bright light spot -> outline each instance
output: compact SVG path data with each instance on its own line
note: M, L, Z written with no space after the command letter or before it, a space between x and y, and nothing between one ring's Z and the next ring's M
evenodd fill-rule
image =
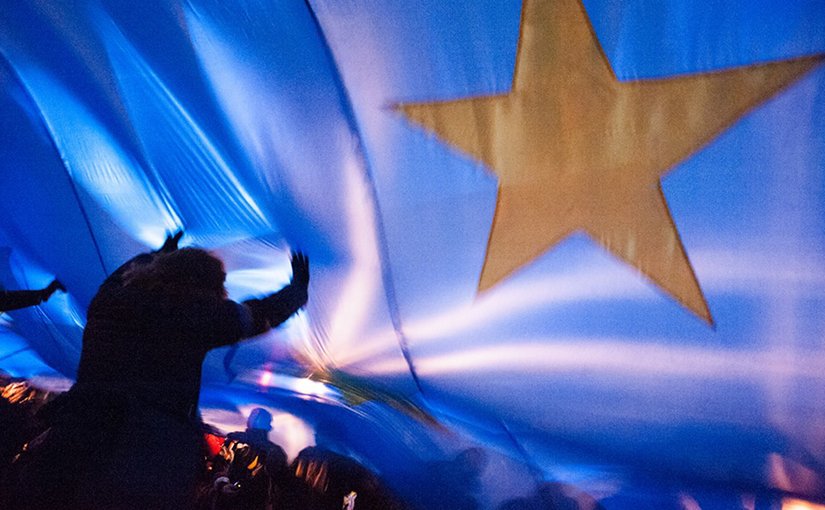
M311 397L321 399L330 399L334 400L338 397L338 393L323 383L306 378L295 377L265 370L266 371L252 371L240 377L240 381L251 383L255 383L261 386L269 388L277 388L290 391L300 396Z
M259 385L266 387L268 387L270 384L272 380L273 375L272 373L268 371L264 371L261 375L259 381Z
M795 499L783 499L781 510L825 510L825 505L821 505Z
M328 397L333 395L333 392L323 383L306 378L301 378L299 379L293 379L292 388L298 393L306 395L322 397Z

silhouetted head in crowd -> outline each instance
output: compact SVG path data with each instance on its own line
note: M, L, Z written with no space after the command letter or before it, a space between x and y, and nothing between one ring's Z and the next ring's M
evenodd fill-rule
M153 291L160 291L169 295L186 295L195 296L199 295L222 298L226 297L226 290L224 286L226 275L222 261L207 251L199 248L183 248L175 251L159 254L148 264L135 266L124 274L124 287L135 287Z
M254 408L251 412L247 420L247 429L254 430L260 430L268 432L272 429L271 422L273 417L268 411L262 408Z

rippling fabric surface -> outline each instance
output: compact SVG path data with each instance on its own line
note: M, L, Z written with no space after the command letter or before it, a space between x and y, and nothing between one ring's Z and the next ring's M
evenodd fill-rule
M183 243L211 248L227 263L229 296L238 300L275 290L289 280L289 249L305 250L313 263L309 307L277 331L209 355L204 371L203 418L228 430L240 428L249 409L264 404L276 413L276 438L292 457L305 444L325 442L385 475L395 488L426 509L446 501L450 476L486 509L527 501L545 481L569 484L612 508L718 508L702 499L708 489L736 495L775 492L825 500L825 25L825 2L734 2L562 0L389 2L373 0L215 1L0 0L0 283L5 288L40 288L57 276L69 290L40 306L0 316L0 368L16 376L71 380L76 370L86 307L106 274L137 252L159 247L168 231L185 229ZM753 94L726 80L729 75L742 76Z

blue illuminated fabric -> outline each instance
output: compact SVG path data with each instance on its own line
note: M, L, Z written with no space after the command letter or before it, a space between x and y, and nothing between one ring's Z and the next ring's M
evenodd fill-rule
M510 479L485 480L485 509L531 490L530 481L560 480L591 489L603 481L625 483L637 473L661 472L691 481L825 499L825 65L819 63L664 174L661 188L715 323L708 325L582 233L575 233L484 293L476 293L497 203L497 178L489 168L405 119L396 104L506 94L512 86L522 6L520 1L455 1L311 0L304 2L190 0L146 2L83 0L64 2L0 0L0 283L5 289L42 288L57 276L69 290L36 307L0 315L0 368L19 377L75 377L86 308L106 275L138 252L158 248L169 231L186 230L181 244L206 247L225 260L230 298L239 301L278 290L289 280L289 251L300 248L311 260L310 300L306 310L277 330L235 348L213 350L205 362L202 407L234 414L253 399L282 407L314 424L340 421L334 433L368 464L392 474L392 452L449 451L449 440L431 438L431 418L470 444L482 444L520 471ZM644 0L640 2L584 0L582 5L617 80L660 79L825 54L825 2ZM321 373L336 397L302 395L302 387L278 387L278 375L287 373L302 384ZM403 428L419 431L403 440L395 435ZM366 402L344 398L352 387Z

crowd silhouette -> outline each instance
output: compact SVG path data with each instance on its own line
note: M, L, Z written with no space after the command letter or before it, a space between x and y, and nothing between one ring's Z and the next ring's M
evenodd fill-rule
M396 457L416 466L398 466L407 487L392 487L378 474L335 445L343 436L335 423L316 423L316 445L305 447L291 461L282 447L270 440L273 416L266 408L254 408L247 417L246 429L224 434L202 421L198 409L202 362L211 349L236 343L280 325L308 303L309 259L299 251L291 256L292 279L286 286L265 296L238 302L228 299L224 284L226 275L222 261L204 249L177 247L183 232L170 235L159 249L133 257L104 280L89 307L76 383L67 391L58 393L37 388L32 382L0 373L0 510L477 510L491 507L481 499L481 478L490 461L481 448L464 448L445 460L424 460L400 453ZM628 508L619 493L601 502L569 485L541 481L533 494L501 501L496 510L600 510L607 501L619 508ZM58 291L67 291L57 279L41 290L0 291L0 312L39 305ZM667 498L672 508L682 508L681 499Z
M292 278L288 285L264 297L237 302L228 299L224 283L226 275L222 261L204 249L178 247L183 232L170 235L159 249L138 255L123 264L102 283L89 306L76 382L67 392L56 393L40 390L27 381L3 375L0 413L0 510L258 510L306 510L347 509L402 510L407 508L375 474L351 458L318 445L305 448L290 463L284 450L269 439L272 415L261 407L250 412L246 429L226 435L217 451L211 451L209 439L221 436L201 420L198 409L202 362L209 350L255 336L280 325L308 302L309 262L304 253L294 253L291 258ZM0 291L0 312L39 305L56 292L66 290L57 279L41 290Z
M278 326L307 303L310 261L300 252L292 255L292 280L284 288L267 296L238 303L228 299L224 284L226 274L221 260L202 248L177 248L183 232L168 236L161 249L135 256L106 278L89 306L77 378L71 389L38 409L35 418L42 431L15 457L14 468L6 471L5 494L7 507L17 510L40 509L103 509L192 508L203 456L200 418L197 411L202 362L210 349L251 337ZM7 306L36 305L61 286L57 282L40 291L20 291L6 294Z

